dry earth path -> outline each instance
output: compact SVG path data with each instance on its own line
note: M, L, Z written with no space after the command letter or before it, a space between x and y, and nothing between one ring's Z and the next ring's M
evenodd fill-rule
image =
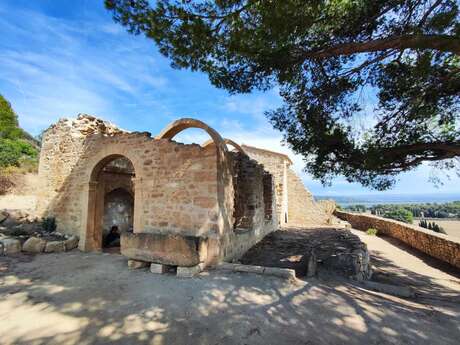
M154 275L145 270L129 271L124 257L114 254L84 253L73 251L68 253L10 258L0 257L0 341L2 345L15 344L40 345L67 344L71 345L100 344L277 344L418 344L457 344L460 337L460 304L442 299L406 300L365 290L346 281L311 279L293 284L276 278L241 273L205 272L196 278L182 279L167 275L162 276ZM451 279L441 274L434 277L439 280ZM408 260L417 258L409 255Z
M460 304L460 270L411 248L398 240L388 237L380 237L368 235L364 232L352 229L352 233L358 236L367 245L371 258L371 262L374 268L373 280L396 285L409 286L413 288L419 298L426 299L436 299Z

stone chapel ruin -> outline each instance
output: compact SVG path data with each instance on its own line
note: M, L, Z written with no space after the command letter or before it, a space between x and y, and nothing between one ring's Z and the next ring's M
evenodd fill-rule
M109 123L87 115L79 115L77 119L62 119L44 132L39 167L39 174L42 185L38 199L38 214L55 218L60 232L80 236L79 248L84 251L102 251L103 236L113 224L121 230L121 253L131 259L178 267L201 267L237 259L267 234L282 227L330 224L333 218L327 204L316 203L299 178L291 168L292 162L286 155L248 146L241 146L228 139L224 139L214 130L201 121L192 119L179 119L168 126L154 138L147 132L126 132ZM209 134L210 140L202 145L177 143L173 139L177 133L191 127L202 129Z

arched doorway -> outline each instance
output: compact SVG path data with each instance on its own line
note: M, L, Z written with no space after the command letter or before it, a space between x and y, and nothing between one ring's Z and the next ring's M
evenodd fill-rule
M119 236L122 232L129 231L133 231L133 223L135 206L134 201L135 187L134 189L135 175L135 171L132 162L124 156L120 155L111 155L98 162L92 171L89 184L88 197L88 208L85 244L85 250L94 251L99 251L107 247L115 248L119 247ZM118 236L118 243L116 240Z

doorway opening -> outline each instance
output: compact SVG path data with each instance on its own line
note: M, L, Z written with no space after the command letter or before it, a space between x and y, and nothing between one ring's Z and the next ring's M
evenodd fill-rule
M103 159L94 169L90 183L88 205L88 218L86 242L86 246L88 250L102 250L106 252L116 253L120 253L120 237L123 232L133 232L134 206L134 183L135 173L133 165L129 159L123 156L115 155Z

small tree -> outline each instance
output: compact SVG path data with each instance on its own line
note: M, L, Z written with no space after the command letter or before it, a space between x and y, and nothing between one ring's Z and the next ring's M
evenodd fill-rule
M0 94L0 138L5 139L14 139L21 138L22 134L22 131L19 127L17 116L13 110L10 103Z

